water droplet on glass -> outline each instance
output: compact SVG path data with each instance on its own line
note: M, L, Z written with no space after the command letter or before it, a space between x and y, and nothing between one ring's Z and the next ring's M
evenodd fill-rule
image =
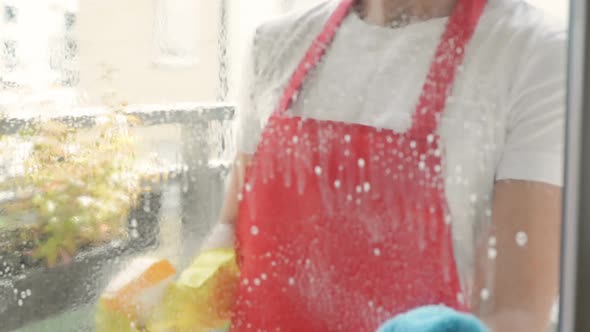
M87 196L81 196L77 198L79 199L78 200L83 207L89 207L93 200L91 197Z
M350 143L351 141L351 136L347 134L347 135L344 136L344 139L346 143Z
M365 182L363 185L363 188L365 192L369 192L371 190L371 186L369 182Z
M262 280L266 280L267 279L267 275L264 273L262 273L261 276Z
M261 283L260 279L256 278L253 280L254 285L259 286Z
M365 160L362 158L361 157L358 161L358 165L360 168L364 168L365 166Z
M335 188L338 189L341 187L341 181L339 180L335 180L334 185Z
M250 192L252 189L252 185L248 183L247 184L246 182L245 187L246 192Z
M316 175L320 176L322 173L322 168L320 166L316 166L314 170L316 174Z
M523 247L526 245L528 241L528 237L526 233L524 232L518 232L516 235L516 242L519 246Z
M254 225L255 226L251 226L250 230L251 234L255 236L259 234L259 230L258 227Z
M292 276L288 281L289 285L293 286L295 284L295 280Z
M427 136L427 142L430 143L434 142L434 135L430 134Z
M362 187L359 185L356 186L356 191L357 193L361 193L362 191Z
M483 301L484 299L484 301L489 299L490 295L490 293L488 289L487 288L483 288L480 293L480 296Z
M497 250L494 248L488 248L488 258L493 260L494 259L497 257Z
M134 238L138 238L139 236L139 232L135 229L134 228L131 232L131 237Z
M237 199L238 201L242 201L243 199L243 195L242 193L238 193L237 195Z
M244 284L242 285L248 285L249 284L249 280L247 279L243 279L242 283Z
M20 299L18 301L18 306L22 306L23 305L23 301L24 300Z
M298 136L293 136L292 138L292 142L296 144L297 144L299 140Z
M138 224L137 219L133 218L130 223L130 224L132 228L137 228Z
M419 168L420 170L424 170L426 167L426 165L424 161L420 161L419 164Z
M473 203L477 202L477 194L471 194L470 197L470 201Z
M56 207L55 203L52 201L47 201L46 205L47 211L52 212L54 212Z
M375 248L374 251L374 255L376 256L380 256L381 254L381 250L379 248Z
M411 141L410 143L410 147L413 149L415 149L417 145L416 142L417 141Z

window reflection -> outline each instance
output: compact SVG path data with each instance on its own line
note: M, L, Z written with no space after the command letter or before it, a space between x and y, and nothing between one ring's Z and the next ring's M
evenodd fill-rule
M189 330L188 325L212 319L208 327L226 328L231 320L235 331L263 324L269 316L243 306L248 300L278 311L282 292L305 298L297 312L318 330L347 330L337 324L343 314L363 316L363 322L351 319L360 330L371 330L401 312L434 302L472 313L490 323L498 312L517 324L532 323L512 306L516 305L541 313L558 294L551 276L558 260L558 221L565 83L565 29L548 16L564 21L568 2L530 0L550 15L514 1L490 1L470 46L451 44L454 52L435 55L448 15L427 20L409 15L383 28L380 15L355 6L345 18L333 42L321 41L327 52L323 58L298 65L340 0L187 2L183 0L134 2L54 0L42 3L0 0L3 11L0 27L0 322L0 331L72 330L133 331ZM424 83L447 77L452 69L437 76L428 71L433 58L443 63L447 54L464 56L442 114L429 113L440 93L435 87L425 96ZM194 286L202 262L213 262L215 293ZM299 92L284 94L295 68L309 71ZM380 294L416 295L415 300L393 308ZM399 279L377 285L361 272L397 274ZM426 251L438 259L421 261L421 277L403 277ZM289 114L302 117L300 121L268 120L279 104ZM426 133L420 124L431 123L419 114L432 114L438 130ZM502 288L529 300L517 303L500 296ZM347 227L319 223L320 216L338 217ZM200 303L191 303L181 295L201 291ZM279 311L269 324L284 325ZM438 291L435 300L426 290L427 283ZM237 220L237 240L234 227L217 223ZM291 221L286 229L274 226L282 219ZM348 280L336 277L350 267ZM316 157L304 159L307 146ZM530 227L531 217L543 227ZM232 251L236 239L242 251ZM413 116L418 100L423 107ZM264 293L270 283L276 292ZM243 299L237 310L234 299ZM335 312L335 303L346 310Z

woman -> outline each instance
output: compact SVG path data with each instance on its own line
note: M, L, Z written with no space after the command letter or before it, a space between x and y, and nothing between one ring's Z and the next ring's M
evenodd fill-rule
M238 120L238 155L221 220L205 247L231 246L236 232L242 278L232 326L233 331L371 331L392 316L420 306L440 303L459 310L471 310L495 331L541 331L547 327L550 308L558 290L559 222L564 103L565 41L564 31L549 25L538 11L518 0L332 0L267 23L257 29Z

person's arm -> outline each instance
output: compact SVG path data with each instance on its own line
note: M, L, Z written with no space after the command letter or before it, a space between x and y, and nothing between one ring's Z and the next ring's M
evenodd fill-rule
M478 240L479 245L473 303L474 313L483 319L496 332L545 332L549 327L552 306L558 295L561 221L561 185L563 181L563 169L565 117L567 31L564 26L555 26L545 21L546 16L536 16L522 26L528 28L513 30L508 46L520 54L520 60L509 70L502 73L498 84L507 88L506 95L501 97L506 111L503 143L500 158L495 171L495 179L490 236L495 236L495 252L488 253L489 238ZM487 289L489 297L486 301L481 298L483 288ZM517 234L523 234L521 245L517 244Z
M246 167L250 163L252 156L249 154L239 153L236 158L229 176L229 180L218 224L213 229L206 239L201 247L201 251L206 250L220 248L230 248L234 246L235 237L234 232L235 223L237 215L239 202L238 196L243 187Z
M238 211L239 203L238 197L243 187L246 169L252 158L252 154L256 149L262 130L259 107L255 97L264 90L266 86L258 81L259 72L258 67L259 58L261 43L257 42L261 27L258 27L253 33L252 40L246 47L242 64L242 70L237 91L237 107L234 121L235 139L235 146L238 151L230 172L220 215L218 221L201 246L201 251L218 248L230 248L234 246L235 242L234 229Z
M497 256L493 260L488 256L489 242L485 240L479 250L473 304L473 311L495 332L531 332L546 331L549 325L551 307L558 296L561 217L561 187L530 181L502 180L496 183L494 197L492 223L493 232L489 235L496 237ZM481 290L489 286L489 298L482 301ZM517 243L518 233L526 235L526 244L521 236L521 243Z
M227 190L221 212L220 223L233 225L237 216L237 212L239 201L238 197L240 192L243 188L246 168L249 164L252 158L252 155L243 153L238 153L231 171Z

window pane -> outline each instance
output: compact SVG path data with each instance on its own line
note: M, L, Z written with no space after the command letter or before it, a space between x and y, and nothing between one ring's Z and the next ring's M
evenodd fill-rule
M496 331L539 331L555 323L557 313L561 194L563 173L568 1L507 1L447 0L425 5L381 0L203 1L181 0L74 0L28 1L0 0L0 281L0 331L259 331L374 331L387 322L386 331L399 331L409 322L426 323L414 315L464 319L468 313Z

